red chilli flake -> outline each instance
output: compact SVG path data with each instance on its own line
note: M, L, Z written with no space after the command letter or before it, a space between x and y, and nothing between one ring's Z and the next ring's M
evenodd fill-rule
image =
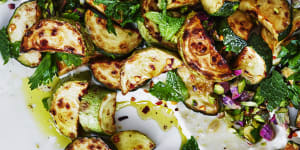
M131 97L131 101L135 101L137 99L135 97Z
M12 4L8 4L8 8L13 10L14 8L15 10L15 4L11 3Z
M161 101L159 101L155 103L156 105L160 105L164 102Z
M273 59L276 59L276 56L273 56Z

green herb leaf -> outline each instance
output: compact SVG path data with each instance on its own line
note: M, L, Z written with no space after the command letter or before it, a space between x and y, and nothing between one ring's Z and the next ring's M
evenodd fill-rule
M19 57L20 49L21 45L21 41L16 41L18 42L10 43L10 55L12 58L16 58Z
M283 66L287 65L290 68L297 72L299 72L300 70L300 50L299 52L300 44L300 40L292 40L289 44L285 46L281 46L281 50L278 57L281 58L280 64Z
M58 75L57 74L58 69L57 68L55 55L53 54L47 53L43 58L40 64L31 77L29 77L29 82L31 90L38 88L38 86L43 85L45 85L51 82L54 76Z
M281 75L281 74L276 71L273 71L271 77L261 82L260 87L260 94L267 102L267 109L270 111L280 106L281 102L287 99L289 96L290 91L289 90Z
M127 24L136 22L139 20L143 20L140 9L140 1L138 0L127 1L111 0L94 0L94 3L97 4L103 4L107 6L105 10L105 14L107 18L107 29L109 33L113 33L116 35L115 29L114 28L112 19L118 20L122 20L121 21L120 25L123 27Z
M193 136L182 146L182 150L200 150L198 146L198 144L194 137Z
M79 21L80 19L80 17L78 13L74 12L70 13L64 13L63 12L62 17L76 21Z
M5 64L9 61L10 55L10 44L6 30L6 29L4 26L0 31L0 51Z
M50 104L51 106L49 99L50 101L50 97L46 97L42 99L42 102L44 107L48 112L50 109Z
M78 66L82 64L82 62L81 57L73 54L65 53L56 53L56 56L59 61L63 61L67 66L73 66L71 65Z
M160 82L156 83L153 87L150 88L149 92L156 97L163 100L170 101L177 101L175 102L183 101L188 98L189 94L188 95L188 91L184 83L181 78L177 75L175 71L169 71L167 74L167 79L166 83Z

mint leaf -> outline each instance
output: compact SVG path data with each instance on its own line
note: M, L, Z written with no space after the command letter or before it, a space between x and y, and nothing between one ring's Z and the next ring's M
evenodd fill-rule
M185 20L185 18L183 17L179 18L168 16L168 15L164 13L154 12L147 12L145 15L147 18L157 24L158 24L159 30L161 34L162 37L166 40L171 40L172 37L176 34L183 24Z
M181 150L200 150L198 146L198 144L194 137L193 136L183 145Z
M109 33L113 33L116 35L115 29L114 28L112 19L117 20L121 20L121 21L120 25L123 27L127 24L136 22L139 20L143 20L140 9L141 5L139 0L126 1L112 0L94 0L94 3L97 4L102 4L106 5L105 14L107 18L107 29Z
M169 71L167 74L167 79L166 83L160 82L156 83L153 87L151 87L149 91L151 94L159 99L165 100L168 101L177 101L175 102L183 101L188 98L189 94L188 95L188 91L184 83L181 78L177 75L175 71Z
M270 111L280 106L280 103L288 98L290 92L280 73L276 72L278 71L273 71L271 77L262 81L259 87L260 87L260 94L267 102L267 109Z
M287 65L287 66L295 71L300 71L300 50L299 52L300 44L300 40L291 40L291 41L288 45L284 46L281 46L281 50L279 54L278 58L281 58L280 64L283 66Z
M10 44L6 30L6 29L4 26L0 31L0 51L5 64L9 61L10 55L10 48L9 45L10 47L9 43Z
M56 63L56 59L54 54L47 53L43 58L40 64L37 68L34 73L30 78L29 76L29 82L31 90L38 88L38 86L43 85L45 85L51 82L54 76L58 75L57 74L58 69Z
M82 64L82 62L81 57L73 54L65 53L56 53L56 56L59 61L63 61L67 66L73 66L71 65L78 66Z
M176 93L179 93L179 98L184 100L189 97L188 89L186 87L184 83L181 78L177 75L175 71L169 71L167 74L167 78L166 82L170 87L176 91Z

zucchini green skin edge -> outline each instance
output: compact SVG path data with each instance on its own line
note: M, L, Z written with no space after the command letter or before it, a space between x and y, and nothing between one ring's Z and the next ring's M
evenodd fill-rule
M235 52L236 53L240 53L242 49L246 46L247 46L247 42L235 34L232 30L228 24L227 19L222 19L224 20L221 20L218 28L217 29L218 34L225 36L223 42L226 47L229 46L231 47L231 51Z
M267 69L267 73L269 71L272 66L272 51L264 41L261 36L256 34L257 33L252 33L249 38L247 42L249 47L250 46L253 47L253 48L265 61Z
M81 125L86 132L91 132L102 133L103 131L100 125L99 118L98 120L100 107L103 99L110 91L104 89L97 86L92 86L88 89L88 93L82 97L81 103L80 104L79 121Z
M278 41L281 41L285 39L290 33L292 29L293 25L293 9L291 5L290 8L290 23L285 31L284 31L280 33L279 33L278 37Z
M234 13L237 9L240 3L241 2L230 2L226 1L228 2L224 2L223 6L216 12L212 14L209 15L216 16L221 16L225 17L229 16Z

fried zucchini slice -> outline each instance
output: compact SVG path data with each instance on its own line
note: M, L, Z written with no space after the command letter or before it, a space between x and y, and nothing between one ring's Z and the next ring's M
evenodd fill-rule
M148 44L156 46L163 47L167 49L173 50L177 50L176 43L177 45L177 41L176 40L168 41L164 40L161 35L157 24L156 24L150 20L145 16L146 13L152 11L159 11L158 4L157 6L157 1L153 0L143 0L142 3L142 15L144 19L144 21L138 21L137 23L139 32L143 38Z
M88 93L83 96L81 101L80 104L79 121L84 130L87 132L105 133L103 129L107 130L107 126L115 128L115 125L114 116L116 108L115 101L115 97L113 97L114 93L111 91L101 88L97 86L92 86L88 89ZM108 134L112 134L115 130L116 129L112 129L108 132ZM106 114L104 114L108 112L110 113ZM102 110L102 112L99 111Z
M235 12L230 16L227 19L228 24L234 33L238 36L245 40L248 40L249 35L254 25L249 15L241 11L238 10Z
M40 10L37 5L36 1L28 1L30 2L25 2L20 5L15 11L14 14L11 18L8 26L7 27L7 31L10 42L14 43L15 42L22 41L24 35L26 31L27 30L33 26L40 18L41 14ZM26 53L20 53L19 57L17 59L20 63L28 67L34 67L38 66L42 59L42 56L40 52L34 51L30 51Z
M293 15L293 21L292 25L293 23L292 28L290 34L291 35L296 32L299 31L300 27L300 10L299 9L295 9Z
M232 71L229 67L225 60L218 52L212 42L212 41L205 32L205 30L202 25L200 19L200 15L193 13L189 14L188 18L185 23L183 28L183 32L179 40L178 48L181 56L184 61L191 69L200 74L204 75L207 79L211 80L220 81L224 81L232 79L233 75Z
M210 96L213 92L214 81L208 80L201 76L192 72L187 66L183 66L177 69L177 73L181 78L185 84L188 89L190 97L184 101L185 105L191 109L197 112L201 112L208 115L216 115L218 112L219 107L218 102L214 100L212 96Z
M111 150L108 146L101 138L97 137L80 137L82 138L78 138L68 145L65 149L66 150L90 150L88 149L95 150Z
M205 11L209 14L213 16L228 16L235 12L239 5L239 0L201 0L202 5Z
M300 146L297 144L291 141L289 141L286 145L284 149L285 150L299 150L300 148Z
M69 66L62 61L57 61L58 73L59 76L61 76L77 68L79 66L75 66L73 65ZM86 57L81 57L81 65L87 64L92 57L93 56L84 56Z
M111 140L118 150L151 150L155 148L155 143L149 138L145 135L137 131L122 131L115 134L111 137Z
M115 30L117 35L108 32L106 28L107 20L103 18L99 17L96 16L95 13L90 10L86 10L88 11L85 14L85 24L88 30L92 40L96 46L100 48L106 52L116 54L127 54L129 53L137 47L141 43L142 39L142 38L138 31L133 29L128 29L122 28L118 25L114 25Z
M268 45L269 47L272 51L273 61L271 62L275 65L279 63L281 59L279 58L277 58L281 50L281 46L279 45L281 45L283 41L279 41L273 37L271 32L270 32L265 28L263 27L261 31L261 35L263 39Z
M88 82L84 81L68 81L59 86L53 95L52 103L51 105L50 112L52 115L58 129L62 134L72 139L76 138L78 134L77 131L78 127L79 111L80 98L83 96L88 86Z
M87 48L86 41L85 37L81 34L80 30L82 30L79 24L75 26L68 22L54 19L45 19L37 23L27 30L24 36L21 46L21 52L27 52L31 50L34 50L42 52L62 52L74 54L82 56L90 55L89 54L92 50Z
M37 67L40 63L42 59L42 55L41 53L37 51L32 50L30 51L29 51L25 53L20 53L19 57L17 59L19 62L25 66L30 67Z
M17 7L11 19L10 20L9 24L7 27L7 31L9 39L12 43L22 40L26 30L27 30L33 26L40 18L41 14L40 9L39 9L36 1L28 1L30 2L26 2L22 3L18 8Z
M199 1L201 0L167 0L167 4L166 8L169 9L174 9L186 6L190 6L194 5L201 2ZM159 0L158 2L158 6L161 6L161 4L163 1L164 0Z
M291 14L289 5L287 1L285 0L274 0L270 1L266 0L242 0L240 4L240 5L239 9L243 11L252 13L257 17L259 22L272 33L273 37L279 41L283 40L290 32L292 25Z
M241 69L242 70L242 74L241 75L252 84L256 84L266 77L267 73L267 69L265 61L252 47L248 47L247 45L239 55L237 61L237 69Z
M99 82L103 84L107 87L111 89L121 89L120 81L120 77L121 67L123 63L122 60L114 60L102 58L102 59L95 61L90 64L90 67L94 76Z
M156 48L152 47L140 50L136 52L125 61L121 69L121 89L123 94L125 94L141 85L146 81L161 74L161 73L169 71L177 68L181 66L182 65L182 61L173 53Z
M115 118L116 104L116 99L117 93L115 92L110 92L103 98L99 112L99 117L100 125L104 133L108 135L111 135L116 132Z

